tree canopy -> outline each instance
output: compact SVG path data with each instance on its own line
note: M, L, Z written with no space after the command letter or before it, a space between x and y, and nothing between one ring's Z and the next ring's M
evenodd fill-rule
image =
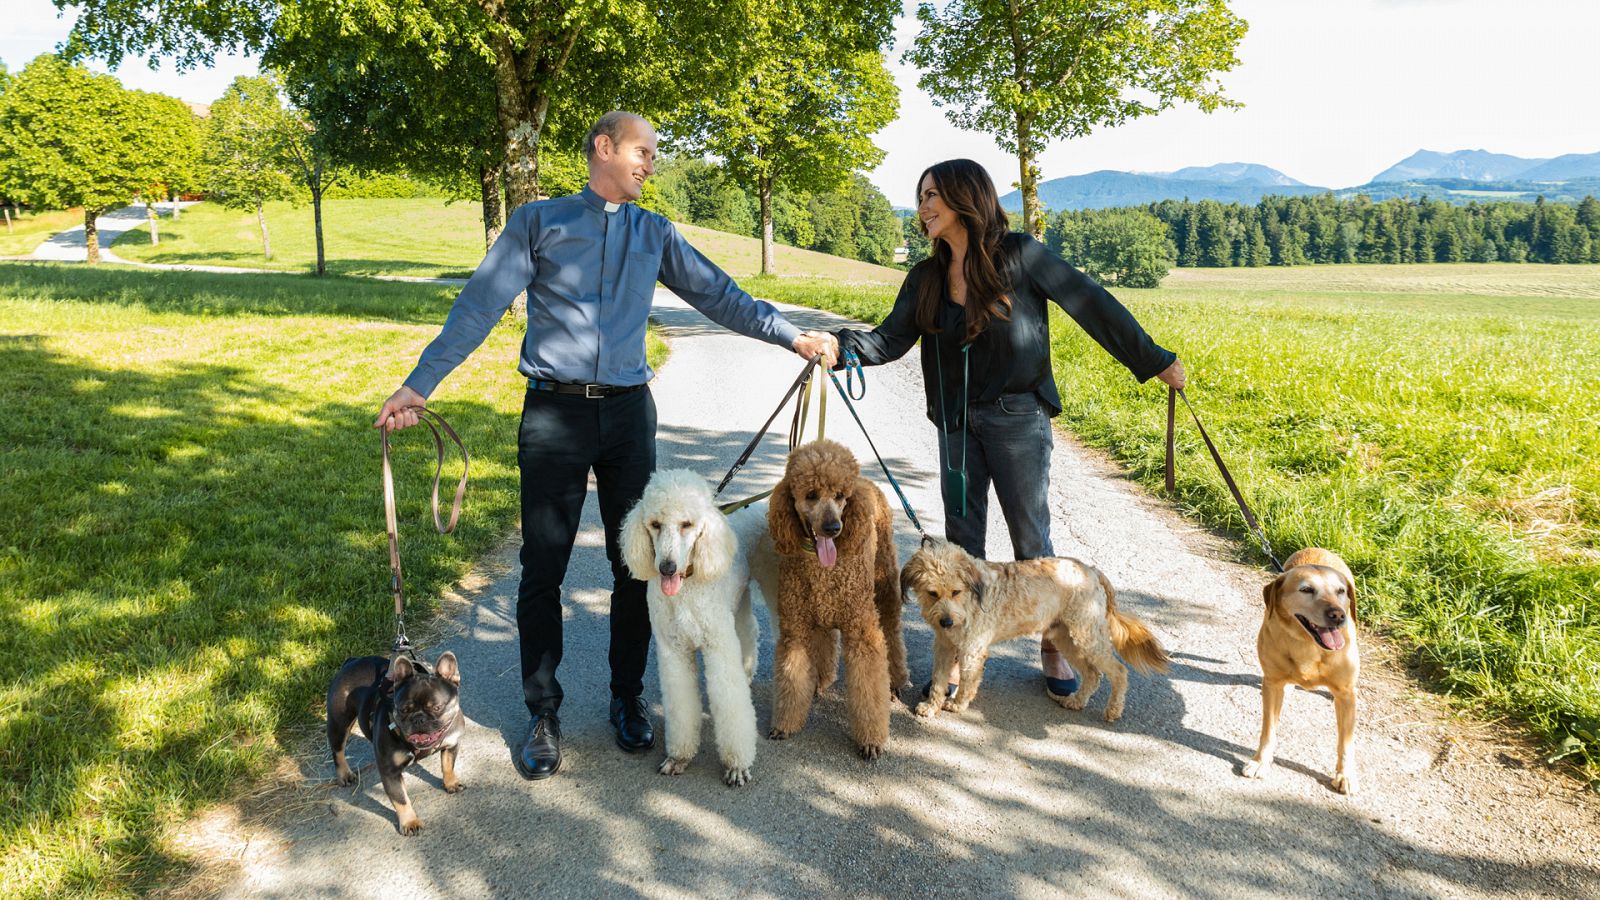
M128 202L134 194L162 180L161 140L149 96L127 90L113 76L96 74L50 54L33 59L9 84L0 98L0 182L17 201L34 207L63 209L80 206L84 209L89 263L100 259L94 220L105 210Z
M1215 76L1238 65L1235 51L1248 26L1220 0L953 0L941 7L924 1L916 10L921 29L903 58L923 70L919 84L957 127L989 133L1018 158L1024 229L1038 237L1044 228L1037 196L1037 156L1051 140L1083 137L1098 127L1113 127L1186 101L1208 112L1239 104L1225 97Z

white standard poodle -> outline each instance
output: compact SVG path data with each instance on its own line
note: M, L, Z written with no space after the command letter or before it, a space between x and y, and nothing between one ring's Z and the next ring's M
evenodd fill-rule
M634 576L648 583L647 600L657 648L659 678L665 715L666 755L658 771L672 776L684 771L698 751L702 710L693 655L699 650L703 662L716 743L728 786L741 786L749 780L758 736L750 683L755 670L758 628L750 600L751 552L768 543L765 504L752 505L725 517L720 511L706 482L691 470L657 470L647 485L640 501L627 515L621 530L623 560ZM767 580L766 564L757 565L759 583Z

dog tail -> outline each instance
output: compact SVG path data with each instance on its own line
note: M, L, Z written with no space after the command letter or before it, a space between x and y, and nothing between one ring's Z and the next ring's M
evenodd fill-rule
M1131 667L1143 673L1164 672L1168 670L1170 658L1160 642L1143 622L1135 616L1118 611L1115 601L1115 591L1105 575L1096 570L1096 574L1105 592L1108 628L1112 642L1118 652Z

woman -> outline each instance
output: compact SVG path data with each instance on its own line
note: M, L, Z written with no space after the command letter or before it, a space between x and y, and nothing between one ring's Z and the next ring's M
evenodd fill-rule
M934 164L918 178L918 224L932 244L930 257L911 269L887 318L873 331L840 330L840 351L853 350L865 366L898 360L920 339L929 420L938 425L947 539L984 559L989 488L993 486L1010 534L1016 560L1052 556L1048 494L1052 435L1049 420L1062 410L1051 367L1046 299L1054 302L1141 382L1153 377L1180 389L1185 383L1184 368L1175 354L1156 345L1126 309L1104 289L1025 234L1012 233L988 173L972 160L958 159ZM1078 689L1075 673L1048 640L1041 639L1042 664L1049 692L1062 697Z

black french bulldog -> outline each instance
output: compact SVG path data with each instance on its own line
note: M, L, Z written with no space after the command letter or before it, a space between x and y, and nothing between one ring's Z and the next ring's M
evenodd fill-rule
M459 670L455 654L446 651L430 672L427 664L400 654L392 661L378 655L348 659L330 684L327 696L327 733L340 784L350 784L357 780L346 759L345 745L356 724L374 745L376 765L385 790L396 811L401 832L408 836L416 834L424 824L411 808L402 777L407 765L436 751L440 752L444 789L451 794L463 789L454 771L458 743L465 729L458 698Z

